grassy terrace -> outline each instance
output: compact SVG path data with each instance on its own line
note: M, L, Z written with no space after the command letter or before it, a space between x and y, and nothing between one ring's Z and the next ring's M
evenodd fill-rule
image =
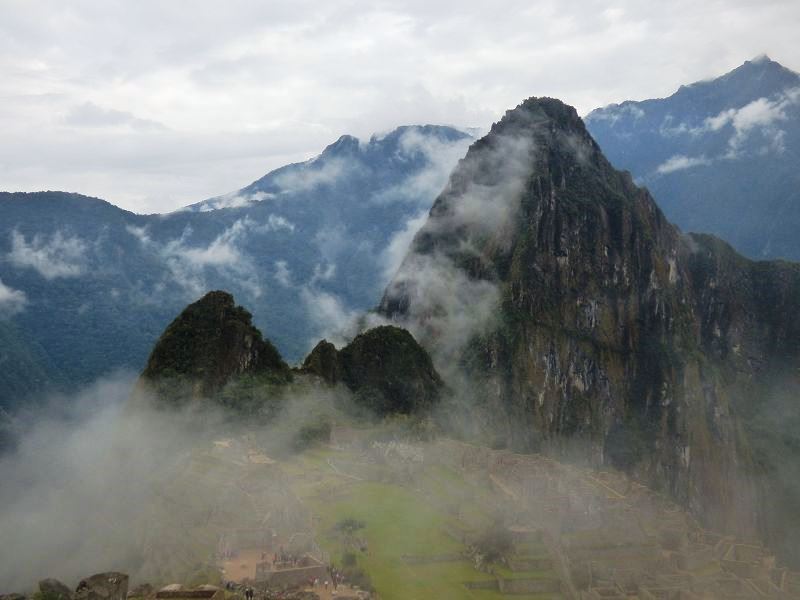
M439 467L428 468L416 482L422 489L390 483L359 481L333 472L326 460L343 454L316 449L307 452L282 466L283 470L291 476L293 490L314 512L318 519L317 527L318 541L337 564L341 564L341 557L345 547L344 537L334 529L337 523L348 518L363 522L365 527L355 532L355 537L367 541L367 552L355 551L359 564L369 575L382 600L441 600L471 598L483 600L500 600L504 595L492 590L468 590L462 583L471 581L492 581L493 576L475 570L468 560L411 564L401 560L404 555L421 557L458 554L465 548L444 532L445 525L454 520L442 507L451 505L457 498L463 514L469 514L471 523L489 522L477 503L470 502L468 492L477 498L482 494L453 471ZM555 600L559 595L514 595L518 600ZM529 577L553 577L552 571L525 575Z

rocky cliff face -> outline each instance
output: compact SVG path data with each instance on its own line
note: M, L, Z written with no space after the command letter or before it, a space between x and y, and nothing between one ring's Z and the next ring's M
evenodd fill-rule
M252 325L251 316L245 309L235 304L233 296L226 292L214 291L186 307L164 332L153 349L142 375L143 380L154 384L173 383L190 383L194 396L207 396L219 391L233 376L269 374L278 381L288 381L290 374L289 368L271 343L263 338L259 330Z
M790 263L751 263L711 236L684 235L667 221L648 192L635 186L627 173L613 170L573 109L556 100L531 98L510 112L468 151L455 170L380 304L381 313L407 326L432 352L437 367L464 396L485 429L501 433L514 448L576 454L586 460L620 467L680 500L711 528L748 535L763 533L777 546L795 509L784 502L794 494L777 476L780 458L768 426L756 431L749 418L773 409L770 398L775 382L797 374L800 333L793 315L800 306L800 268ZM785 549L800 539L795 516L789 537Z

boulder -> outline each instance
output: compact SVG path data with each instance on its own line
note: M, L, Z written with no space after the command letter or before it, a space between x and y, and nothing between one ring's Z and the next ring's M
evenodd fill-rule
M72 600L72 591L62 582L56 579L51 578L47 578L39 581L38 586L44 600Z
M128 590L129 578L127 574L116 572L104 572L106 573L95 574L88 578L81 580L76 589L74 596L74 600L126 600Z
M134 588L129 592L128 597L138 598L142 598L150 596L154 593L154 589L152 585L148 583L144 583L139 585Z

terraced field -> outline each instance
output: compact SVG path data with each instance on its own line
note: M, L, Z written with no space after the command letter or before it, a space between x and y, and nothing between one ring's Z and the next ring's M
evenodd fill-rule
M494 589L469 589L464 583L491 585L497 581L495 575L478 571L464 553L467 547L451 533L455 530L481 527L492 523L485 507L492 505L493 492L479 489L455 472L440 465L421 466L405 482L367 481L340 468L338 474L334 467L348 457L341 452L314 450L297 457L285 465L285 471L299 476L292 484L295 492L312 510L319 542L336 564L341 564L345 552L355 553L358 565L368 573L377 592L383 600L404 599L415 600L473 598L477 600L498 600L509 597ZM531 572L508 572L508 578L556 578L553 569ZM363 523L363 528L349 536L337 531L336 525L347 519ZM554 600L562 597L558 594L514 594L521 600ZM496 575L506 576L507 572L495 571Z

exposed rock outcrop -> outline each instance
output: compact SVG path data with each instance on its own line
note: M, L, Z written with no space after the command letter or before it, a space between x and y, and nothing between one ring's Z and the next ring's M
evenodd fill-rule
M789 555L800 539L799 494L779 476L782 450L800 459L798 445L776 443L768 426L755 431L753 417L768 412L776 380L796 387L800 354L800 267L787 263L754 263L739 256L725 244L710 236L684 235L666 220L649 193L607 162L574 109L556 100L531 98L507 114L462 159L419 232L399 272L387 290L378 310L408 328L431 351L438 369L472 396L473 423L504 435L514 448L550 450L620 467L684 503L711 528L747 535L761 534Z

